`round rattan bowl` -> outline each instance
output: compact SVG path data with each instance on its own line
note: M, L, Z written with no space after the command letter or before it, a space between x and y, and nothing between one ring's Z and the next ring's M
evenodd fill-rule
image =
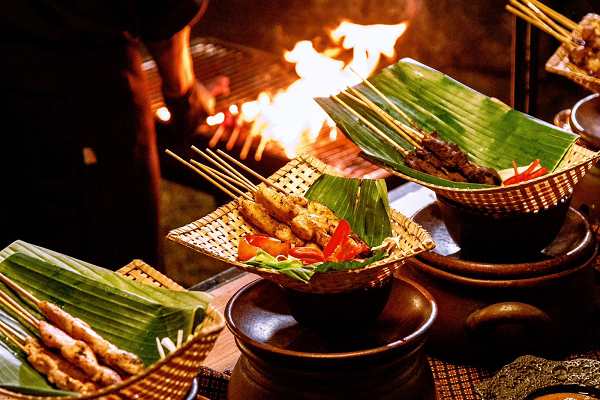
M566 196L573 191L576 184L583 178L586 173L600 158L600 152L595 152L575 144L568 155L566 165L546 175L514 185L475 189L465 189L440 186L420 181L384 164L375 162L379 166L393 174L422 185L432 190L438 195L455 202L465 207L484 212L500 213L507 212L531 212L548 208L558 204Z
M398 239L398 244L388 257L364 267L341 271L333 271L313 274L308 284L275 270L253 267L237 261L237 250L239 239L247 234L256 232L255 228L244 220L238 211L238 201L234 200L201 219L169 232L167 238L207 255L228 263L242 270L253 273L287 288L310 293L336 293L347 292L373 286L391 277L406 259L433 248L435 244L428 233L418 224L392 209L391 214L392 235ZM293 194L303 195L313 182L324 173L340 176L339 172L321 162L313 156L304 154L292 160L268 179Z

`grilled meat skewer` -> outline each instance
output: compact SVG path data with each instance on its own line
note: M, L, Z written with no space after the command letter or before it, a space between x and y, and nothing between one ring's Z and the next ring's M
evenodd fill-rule
M84 372L67 361L59 355L43 347L41 343L36 339L28 336L25 340L25 351L28 355L27 359L32 366L39 372L45 375L50 383L62 390L71 391L85 394L93 392L97 390L97 386L91 382Z
M54 304L44 301L39 301L38 306L45 316L59 328L75 339L81 340L88 344L96 355L102 362L111 367L117 368L130 375L135 375L143 371L145 367L141 359L134 354L120 349L97 333L84 321L71 315Z
M97 382L103 386L107 386L121 382L121 377L117 372L105 366L99 365L95 355L89 346L83 341L74 339L63 331L45 321L39 321L39 329L42 340L46 346L60 350L63 357L67 360L83 370L89 376L93 382Z

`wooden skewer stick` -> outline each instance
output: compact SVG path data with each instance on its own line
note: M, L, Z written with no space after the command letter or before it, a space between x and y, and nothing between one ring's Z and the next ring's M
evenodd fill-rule
M523 13L524 13L536 21L538 25L544 26L546 31L551 32L549 31L555 32L552 36L564 38L560 41L564 43L567 42L571 42L570 32L563 30L557 30L553 27L547 24L547 22L543 20L542 16L536 13L534 9L531 8L526 5L520 3L516 0L509 0L510 3Z
M4 336L18 347L23 351L26 352L26 347L21 343L25 342L26 338L3 321L0 320L0 331Z
M215 170L203 165L195 160L190 160L191 163L206 171L209 174L229 188L240 195L240 196L244 197L249 200L253 200L248 195L229 183L227 180L217 174L219 172ZM239 183L231 178L227 178L232 180L237 183Z
M335 95L331 95L332 98L341 105L358 118L362 122L366 125L372 130L379 136L383 139L387 141L398 151L404 155L408 154L408 151L403 148L390 138L361 115L340 99Z
M238 198L237 197L237 196L218 183L209 176L202 171L192 165L174 153L167 149L166 148L165 152L173 157L199 174L212 183L227 194L234 199Z
M247 185L254 191L257 191L257 186L242 174L230 165L211 150L207 148L207 152L215 161L212 162L224 171L228 173L232 173L248 184Z
M398 124L402 124L394 119L388 114L369 99L353 87L348 87L348 89L362 100L369 108L382 117L385 122L400 135L416 148L421 148L420 144L407 132ZM416 139L419 140L419 138L417 135ZM418 132L414 132L418 135Z
M270 181L254 171L242 163L230 156L218 148L217 153L228 159L230 161L247 172L251 174L260 180L264 183L273 188L278 190L283 193L287 193L283 188L276 184Z
M227 174L238 177L238 179L244 181L248 187L255 191L256 189L255 185L237 171L230 169L231 167L227 168L226 165L219 163L218 156L217 157L214 154L211 150L207 149L206 150L212 157L205 153L201 150L194 146L190 147L197 153ZM211 158L215 156L216 158Z
M505 9L535 26L556 38L558 40L562 43L566 45L571 46L571 39L567 38L555 31L550 27L539 19L530 17L528 14L524 13L509 5L505 5Z
M361 76L354 70L351 67L350 70L358 76L363 82L366 85L378 95L391 107L416 129L420 133L425 137L430 136L408 117L408 115L401 110L369 81Z
M0 273L0 280L12 289L36 305L39 305L40 301L34 296L30 293L25 290L20 286L5 275Z
M571 32L560 25L553 20L532 3L527 0L522 0L524 4L530 8L541 20L553 28L562 35L570 39L571 37ZM511 1L512 4L512 0Z
M577 28L578 24L544 4L537 0L527 0L534 5L539 9L558 22L571 31Z
M0 290L0 303L2 303L19 317L37 329L39 329L39 320L34 317L31 313L24 308L7 294Z
M245 182L241 180L236 176L230 175L225 174L217 170L206 165L200 163L194 160L191 160L191 163L214 176L217 176L231 183L235 184L248 191L252 192L256 190L256 186L251 187Z

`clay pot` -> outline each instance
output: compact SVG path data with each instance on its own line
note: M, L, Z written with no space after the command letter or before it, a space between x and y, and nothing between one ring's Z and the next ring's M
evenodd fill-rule
M570 114L569 124L572 131L580 135L584 145L588 148L595 151L600 150L600 95L594 94L579 101L573 108ZM597 162L586 174L576 186L574 192L572 206L587 216L590 222L594 225L600 225L600 167Z
M562 226L570 204L571 193L555 205L531 212L510 212L500 213L484 212L465 207L441 196L437 196L439 210L448 232L457 245L461 247L463 254L468 254L469 258L481 261L500 262L524 261L537 254L555 239Z
M431 330L427 350L433 355L453 362L497 367L525 354L532 354L544 357L563 356L573 349L577 339L592 320L597 303L598 293L592 261L597 253L588 222L576 210L570 209L562 229L550 248L539 254L540 260L526 263L503 265L463 260L459 251L447 256L438 253L434 258L424 254L410 259L400 270L400 274L424 286L434 297L439 305L439 315ZM429 231L436 243L443 243L442 248L449 248L449 235L443 233L443 221L437 220L437 228ZM436 214L425 211L438 206L435 202L415 214L414 219L420 224L420 214L431 218ZM436 224L430 220L429 225Z
M423 351L426 334L436 317L437 309L432 297L421 287L405 279L395 278L392 284L390 300L380 316L361 330L333 335L322 335L298 323L291 315L283 293L275 283L264 280L258 280L241 289L229 302L225 311L226 321L242 354L233 371L228 390L228 400L320 399L354 399L435 400L435 389L432 374Z
M301 324L318 332L334 334L341 331L349 331L358 329L372 322L381 314L389 299L393 281L393 276L372 286L348 292L336 293L308 293L282 287L291 315Z

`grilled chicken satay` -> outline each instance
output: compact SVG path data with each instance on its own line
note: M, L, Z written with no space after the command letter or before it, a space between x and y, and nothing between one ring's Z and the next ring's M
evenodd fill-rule
M27 359L32 366L39 372L45 375L50 383L62 390L71 391L85 394L97 390L97 386L93 383L89 381L87 376L84 372L67 361L59 355L52 352L41 345L37 339L28 336L25 341L25 351L28 355Z
M313 241L323 248L325 248L331 237L330 234L329 227L331 223L327 218L319 215L302 212L291 220L291 230L298 235L302 239L308 241Z
M290 227L274 219L264 207L255 202L240 198L240 211L245 218L263 232L282 241L288 242L297 246L302 246L306 243L291 231Z
M309 202L304 197L293 195L283 194L267 186L259 186L259 187L255 194L255 198L256 202L264 207L268 212L268 213L281 222L286 224L290 224L293 218L307 209Z
M83 370L89 376L93 382L99 383L103 386L108 386L116 383L121 382L121 377L117 372L107 367L98 364L96 357L91 348L83 341L74 339L63 331L45 321L40 321L39 325L39 329L42 340L46 346L60 350L63 357L67 360Z
M145 367L141 359L134 354L120 349L97 333L85 322L78 318L74 317L54 304L42 300L38 305L43 314L59 328L75 339L81 340L88 344L96 355L103 363L113 368L117 368L130 375L135 375L143 371Z

